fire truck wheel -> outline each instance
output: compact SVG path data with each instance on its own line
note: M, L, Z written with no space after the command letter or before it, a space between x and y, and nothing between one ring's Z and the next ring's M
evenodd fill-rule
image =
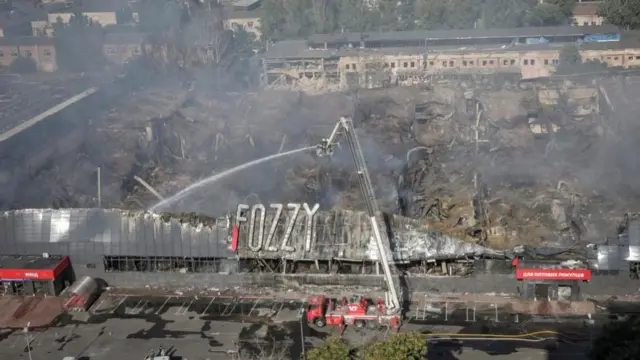
M366 324L365 323L363 320L356 320L355 323L354 322L356 328L360 329L364 328Z
M326 322L324 318L319 318L315 319L314 323L317 327L322 328L326 325Z

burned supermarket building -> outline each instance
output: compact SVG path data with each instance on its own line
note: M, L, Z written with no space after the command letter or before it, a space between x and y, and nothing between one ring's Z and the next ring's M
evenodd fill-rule
M36 256L43 254L68 255L74 265L107 271L169 271L183 269L188 272L230 272L243 271L238 265L238 260L260 258L266 261L282 259L298 262L328 261L339 258L349 262L375 262L378 254L370 240L369 220L365 213L349 211L318 212L313 214L313 219L307 219L296 211L266 212L253 222L245 220L252 217L241 212L239 218L234 214L219 219L191 214L159 214L111 209L28 209L3 212L0 219L3 253L7 255ZM390 219L392 228L401 229L393 232L396 242L395 256L399 262L418 261L422 259L490 255L498 255L494 251L474 244L466 243L419 225L416 221L400 217Z
M382 286L382 276L378 276L376 247L371 240L370 223L366 214L350 211L312 212L312 222L306 217L315 206L287 204L279 212L277 204L267 204L265 212L239 207L239 212L220 218L211 218L190 213L174 214L160 214L112 209L28 209L2 212L0 216L0 238L4 258L23 260L42 258L44 254L51 259L68 258L73 276L64 281L86 275L103 279L114 286L167 285L182 285L228 287L247 285L275 286L293 282L299 284ZM391 216L387 219L390 226L394 261L408 275L411 287L432 287L444 292L514 292L517 280L511 268L503 269L515 252L499 251L459 240L433 229L423 223L403 217ZM638 237L633 230L615 244L605 244L589 249L593 254L592 260L582 257L594 270L605 270L606 266L628 267L627 255ZM608 275L603 277L593 276L585 291L613 294L638 286L629 276ZM554 257L539 250L530 256ZM423 276L436 274L462 276ZM482 267L472 266L482 262Z

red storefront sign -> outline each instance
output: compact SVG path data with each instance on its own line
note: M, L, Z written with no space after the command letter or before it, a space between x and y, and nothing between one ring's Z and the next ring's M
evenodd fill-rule
M48 269L22 269L4 268L0 268L0 280L52 280L69 266L69 257L65 257L53 267Z
M587 281L591 279L591 270L587 269L537 269L533 268L529 269L519 268L516 271L516 278L519 280L546 280L569 281L573 280L582 281Z

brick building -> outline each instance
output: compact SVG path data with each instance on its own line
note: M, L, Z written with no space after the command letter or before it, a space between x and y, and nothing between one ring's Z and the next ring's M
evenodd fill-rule
M42 37L23 36L19 37L8 37L0 38L0 66L4 67L8 67L19 57L23 57L33 59L37 66L38 71L47 72L52 72L57 70L56 51L53 38L47 37Z

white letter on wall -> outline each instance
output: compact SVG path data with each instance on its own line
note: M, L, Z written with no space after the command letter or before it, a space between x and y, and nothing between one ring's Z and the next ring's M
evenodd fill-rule
M264 232L264 227L265 217L266 213L265 208L262 204L257 204L252 207L251 212L251 216L249 230L249 236L248 243L250 249L256 252L260 251L262 247ZM254 244L254 233L255 229L256 215L259 210L260 214L257 244Z
M265 251L270 251L274 252L278 251L277 246L271 245L277 229L277 226L282 215L283 208L283 204L270 204L270 208L276 210L276 214L274 216L266 241L264 245Z
M281 247L281 249L290 252L294 252L295 248L289 245L291 234L301 207L300 204L293 203L289 203L286 207L290 210L294 210L291 213L289 222L284 235Z
M237 208L236 221L236 225L238 225L239 226L241 222L246 222L247 220L247 218L243 216L243 213L250 208L250 206L246 204L239 204Z
M308 252L311 250L311 245L315 236L315 215L319 208L319 204L315 204L311 210L308 204L304 202L303 206L306 214L306 223L305 236L306 234L305 243L305 251Z

